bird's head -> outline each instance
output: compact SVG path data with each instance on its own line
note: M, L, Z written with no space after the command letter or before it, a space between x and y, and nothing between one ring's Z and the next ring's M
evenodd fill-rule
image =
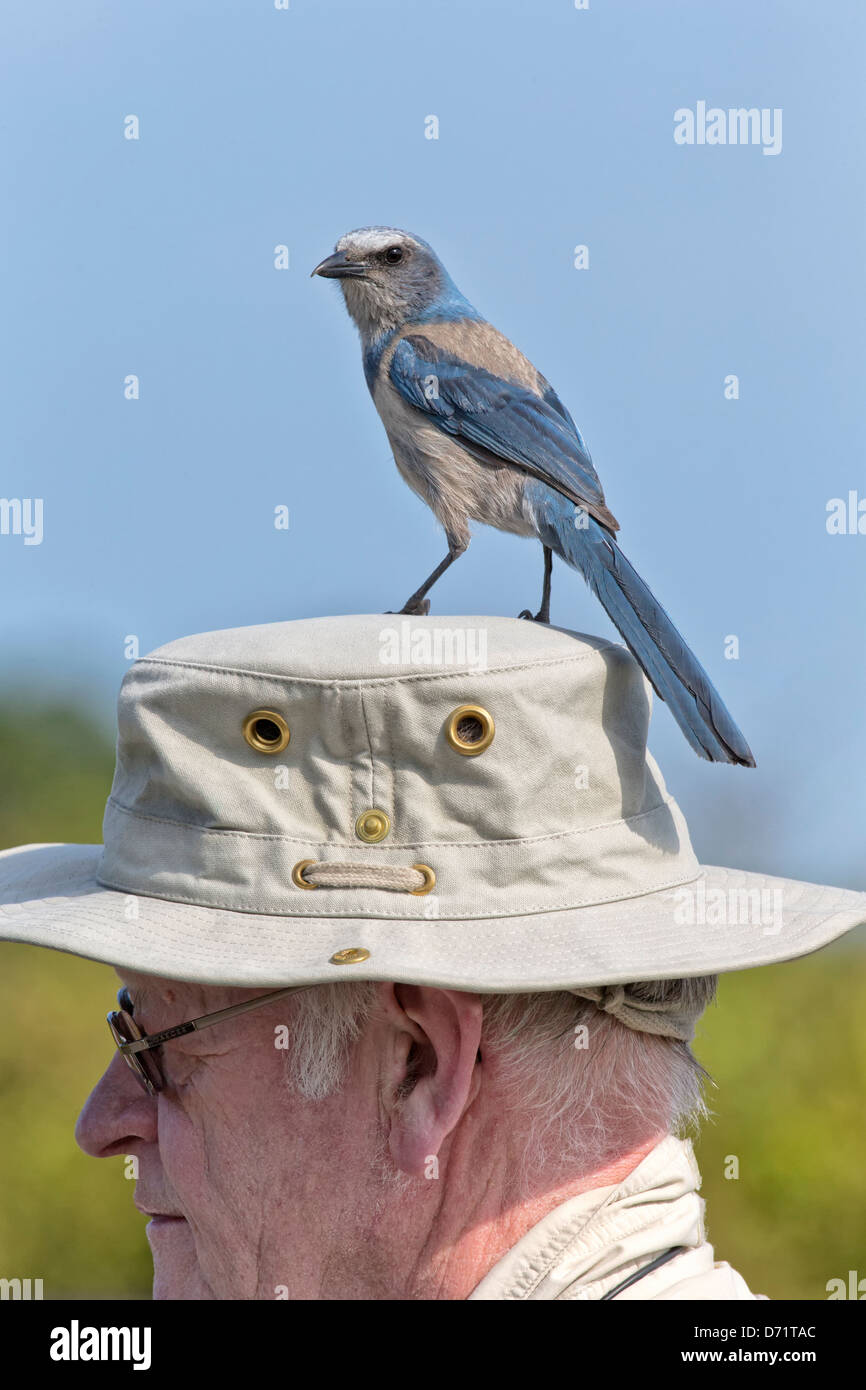
M376 226L350 231L337 241L334 253L317 265L311 274L339 280L347 308L363 338L374 338L428 313L439 305L452 304L461 297L429 243L400 229Z

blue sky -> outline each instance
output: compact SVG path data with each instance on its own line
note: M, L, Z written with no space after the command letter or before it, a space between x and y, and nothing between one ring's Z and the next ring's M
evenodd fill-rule
M344 230L369 223L399 224L431 240L465 294L537 363L574 414L592 452L627 552L707 666L759 758L757 772L708 766L694 758L666 710L657 705L650 740L704 859L864 888L866 535L827 535L826 502L854 490L864 499L864 47L866 12L853 0L621 1L577 11L570 0L293 1L285 13L268 0L153 0L146 5L45 1L5 6L2 27L3 330L0 419L5 497L45 499L42 545L0 534L2 683L88 701L110 729L128 633L144 651L189 632L319 614L397 608L445 552L432 516L399 479L362 377L357 340L334 287L308 275ZM470 550L433 591L435 614L515 613L538 598L541 564L537 545L479 528ZM673 112L697 104L783 110L783 150L773 158L754 146L677 146ZM610 636L608 621L577 575L556 567L553 621ZM124 377L140 376L140 400L124 400ZM589 246L589 270L573 269L574 245ZM273 529L276 505L290 507L290 530ZM290 270L274 270L276 245L289 246ZM137 114L141 138L125 140L122 123ZM740 660L724 659L727 635L739 636ZM725 400L724 378L738 375L740 399ZM424 139L429 114L439 117L439 140Z

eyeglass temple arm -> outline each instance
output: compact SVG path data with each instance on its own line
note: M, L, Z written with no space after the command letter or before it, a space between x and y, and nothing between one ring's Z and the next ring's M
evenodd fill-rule
M121 1050L133 1053L151 1049L167 1041L186 1035L193 1031L200 1031L212 1025L282 998L288 995L313 988L314 985L286 987L229 1007L123 1045Z

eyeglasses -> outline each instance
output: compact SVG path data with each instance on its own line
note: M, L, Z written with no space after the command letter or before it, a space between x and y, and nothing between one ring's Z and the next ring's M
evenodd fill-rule
M132 1002L125 987L118 992L119 1009L107 1015L108 1026L118 1049L146 1092L152 1096L165 1089L166 1081L157 1052L164 1043L223 1021L287 996L314 987L309 985L287 987L270 992L247 1001L206 1015L151 1035L143 1034L134 1019Z

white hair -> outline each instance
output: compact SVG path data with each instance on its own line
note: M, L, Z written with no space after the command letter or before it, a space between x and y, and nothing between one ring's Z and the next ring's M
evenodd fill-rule
M631 1030L591 1002L567 992L483 995L481 1055L495 1064L514 1126L526 1134L521 1177L541 1170L553 1160L569 1168L576 1176L590 1173L614 1161L660 1130L684 1136L709 1114L701 1090L709 1076L685 1041ZM287 1054L288 1078L295 1091L314 1101L336 1094L346 1083L352 1051L375 1013L380 985L372 983L325 984L298 996L292 1018L292 1045ZM716 975L688 979L634 983L627 988L644 1001L673 1003L697 1014L715 998ZM403 1096L412 1090L412 1076L399 1087Z

